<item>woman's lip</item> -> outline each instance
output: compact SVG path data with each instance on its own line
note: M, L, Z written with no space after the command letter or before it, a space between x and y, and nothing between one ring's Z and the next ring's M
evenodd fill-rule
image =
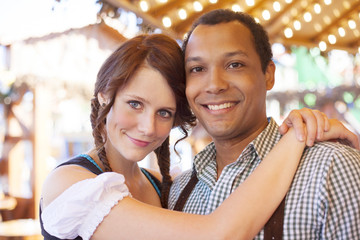
M128 137L130 140L132 142L136 145L140 147L145 147L149 145L150 143L151 142L139 140L131 137L129 135Z

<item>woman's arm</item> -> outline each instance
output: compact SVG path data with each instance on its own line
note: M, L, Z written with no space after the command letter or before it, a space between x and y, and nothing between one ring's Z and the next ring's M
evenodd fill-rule
M213 239L252 239L261 229L275 210L285 195L290 185L297 168L298 163L305 146L305 142L298 142L295 138L294 130L290 130L279 142L250 176L230 196L222 205L211 214L202 216L172 211L155 207L142 203L131 198L126 198L119 202L104 219L95 232L92 239Z

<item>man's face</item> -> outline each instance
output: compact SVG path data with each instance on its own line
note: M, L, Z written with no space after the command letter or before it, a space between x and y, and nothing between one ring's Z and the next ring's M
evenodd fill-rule
M185 54L186 84L186 94L191 107L200 122L215 141L228 140L241 140L263 130L267 123L266 116L266 108L265 103L266 91L273 87L275 66L272 61L268 66L265 74L262 72L260 58L256 52L251 33L244 25L236 21L214 25L200 25L196 27L189 39Z

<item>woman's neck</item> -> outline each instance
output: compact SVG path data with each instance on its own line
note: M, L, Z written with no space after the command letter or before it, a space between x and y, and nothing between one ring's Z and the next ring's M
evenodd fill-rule
M134 198L140 201L153 205L157 206L161 206L159 198L154 188L151 184L147 178L141 171L137 163L133 161L123 159L121 156L117 156L107 152L107 158L112 169L112 171L121 174L125 177L125 183L129 189L130 192ZM91 156L98 165L104 170L104 167L97 154L97 151L94 149L87 153L87 154Z

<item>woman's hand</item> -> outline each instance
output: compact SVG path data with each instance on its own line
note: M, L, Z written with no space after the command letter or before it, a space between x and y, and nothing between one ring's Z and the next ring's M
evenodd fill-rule
M303 108L299 110L292 110L288 116L279 128L280 134L285 134L290 127L294 127L296 134L297 139L300 141L305 141L305 130L307 131L306 146L313 146L314 142L316 141L337 140L343 143L355 148L360 149L359 140L357 136L352 132L345 127L339 120L335 119L329 119L324 113L317 110L312 110L307 108Z

